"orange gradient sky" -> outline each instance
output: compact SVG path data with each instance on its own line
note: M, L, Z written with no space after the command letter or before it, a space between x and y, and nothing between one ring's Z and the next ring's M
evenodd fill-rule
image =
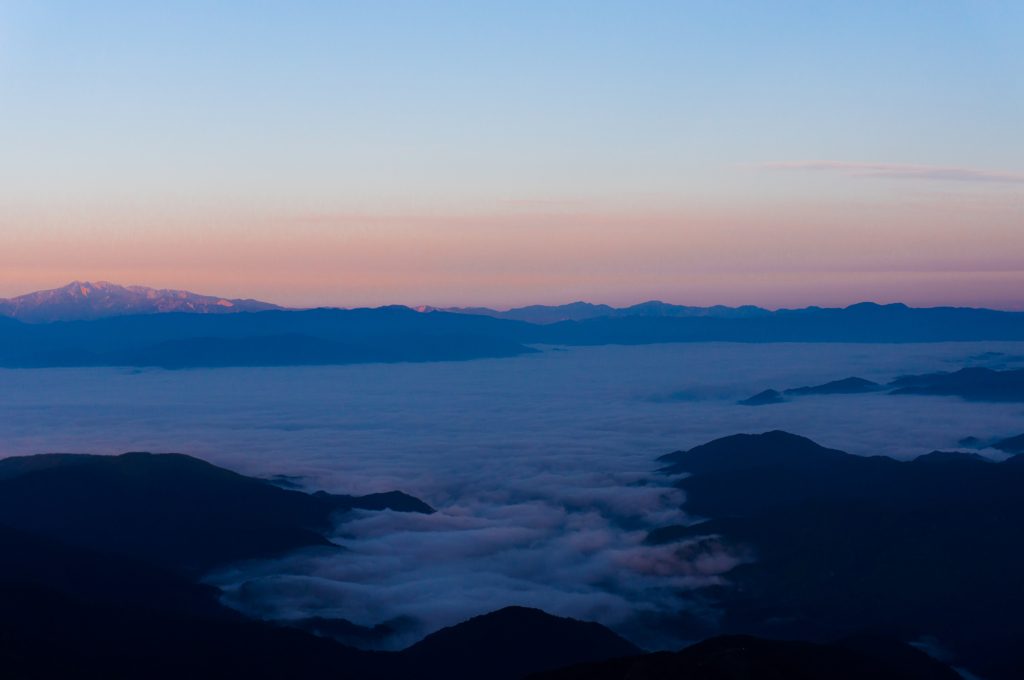
M387 304L508 307L586 301L623 306L653 299L685 305L836 306L865 301L1024 309L1024 51L1019 40L1024 14L1018 5L838 3L826 8L784 3L770 13L757 3L711 8L695 4L523 4L513 8L427 3L304 7L183 4L157 10L102 3L90 13L63 3L0 3L0 298L90 279L264 300L288 306L373 306Z

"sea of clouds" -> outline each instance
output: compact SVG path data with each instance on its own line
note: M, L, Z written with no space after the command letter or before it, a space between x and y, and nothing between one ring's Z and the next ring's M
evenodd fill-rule
M769 387L780 390L856 376L884 383L898 376L977 365L1010 368L1024 366L1024 343L958 343L898 345L704 343L629 347L545 348L543 353L508 359L445 363L167 371L111 369L0 370L0 457L47 452L119 453L131 450L183 452L252 476L290 475L308 490L360 494L399 489L423 499L439 510L435 515L356 511L341 518L332 538L347 550L301 552L282 559L236 565L208 577L226 591L226 601L250 614L268 618L341 617L362 625L401 621L384 646L397 649L438 628L514 603L607 624L647 648L680 646L665 623L683 604L679 593L727 578L726 571L749 557L712 541L670 546L643 546L649 528L692 521L679 507L685 499L657 469L657 456L731 434L782 429L851 453L907 459L937 449L952 449L966 435L992 440L1024 432L1024 404L967 403L958 398L873 394L800 397L783 404L751 407L735 403Z

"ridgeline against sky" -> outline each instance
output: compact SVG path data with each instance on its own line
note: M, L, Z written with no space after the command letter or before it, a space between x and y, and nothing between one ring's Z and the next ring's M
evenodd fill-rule
M840 306L863 301L1021 309L1024 259L1024 7L1019 3L849 3L809 4L617 3L217 5L178 3L172 6L6 2L0 4L0 268L0 297L9 298L79 280L133 282L154 288L215 291L228 298L257 298L287 307L413 305L504 308L585 300L623 307L654 298L681 305Z

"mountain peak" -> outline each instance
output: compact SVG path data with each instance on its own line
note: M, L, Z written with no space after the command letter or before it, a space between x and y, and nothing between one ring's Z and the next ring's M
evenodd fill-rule
M9 299L0 299L0 316L6 316L30 323L44 323L56 321L86 320L130 314L144 314L164 312L215 313L253 312L282 308L272 304L253 300L229 299L195 294L187 291L152 288L134 285L125 287L105 281L89 282L76 280L63 287L36 292Z

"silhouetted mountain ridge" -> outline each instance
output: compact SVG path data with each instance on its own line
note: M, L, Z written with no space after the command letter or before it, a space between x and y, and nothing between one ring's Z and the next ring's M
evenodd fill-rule
M426 647L398 652L363 651L289 626L179 616L147 610L84 603L48 588L0 582L0 652L5 676L29 680L71 677L110 680L145 678L153 680L191 678L198 680L240 677L259 679L298 677L309 679L446 680L519 680L521 668L553 670L552 663L605 660L632 645L602 626L559 618L540 612L526 615L532 631L522 624L523 613L500 610L438 633ZM496 617L502 624L496 628L492 622ZM484 656L479 645L492 653Z
M42 467L29 458L3 460L0 469L6 475L21 469L21 474L0 481L0 523L57 538L70 544L139 558L177 573L193 575L232 561L280 555L290 550L313 547L339 549L321 534L333 526L331 516L357 507L433 513L433 509L415 498L396 492L359 497L324 494L314 495L280 488L181 454L128 453L120 456L48 457Z
M212 586L199 584L138 559L73 546L49 537L0 525L0 583L30 583L60 591L86 602L146 608L170 613L208 618L243 620L245 616L219 603L220 590Z
M570 659L589 658L596 660L641 653L639 648L599 624L552 616L538 609L519 607L508 607L435 632L402 652L419 667L438 669L419 677L443 679L480 677L480 668L487 668L488 677L512 680L532 673L561 667L575 662ZM494 659L504 659L499 668L494 663Z
M732 633L822 641L860 630L907 641L933 635L974 672L1013 663L1024 628L1024 591L1020 590L1019 570L1024 548L1017 539L1024 531L1024 469L1019 456L997 463L974 454L936 451L904 463L884 456L856 456L823 447L803 437L777 431L758 435L735 435L662 457L672 474L691 473L675 485L686 492L685 511L709 519L693 525L656 528L647 535L647 544L664 545L713 537L716 548L743 562L725 574L726 583L694 593L693 611L718 611L714 616L689 615L682 617L693 638Z
M785 401L780 393L775 390L767 389L747 399L736 402L741 405L752 406L756 406L782 403Z
M1018 453L1024 451L1024 434L1004 439L992 445L993 448L1010 453Z
M832 644L815 644L797 641L766 640L747 635L715 637L688 647L677 653L663 652L571 666L556 671L529 676L529 680L835 680L960 680L960 676L950 668L908 645L887 640L857 638Z
M536 305L512 309L503 312L483 307L464 308L452 307L448 308L416 307L417 311L425 312L438 311L474 315L490 316L495 318L517 320L535 324L543 325L565 321L578 321L600 317L652 316L745 318L772 315L772 311L749 305L734 308L718 305L710 307L700 307L676 305L655 301L650 301L623 308L614 308L608 305L587 303L582 301L558 306Z
M982 367L968 367L952 373L942 372L920 375L910 375L900 376L884 386L859 378L853 377L816 386L786 389L783 394L790 396L841 394L855 394L888 390L891 395L918 395L957 396L970 401L1009 402L1024 401L1024 369L1000 371ZM745 405L762 405L782 402L782 396L775 390L769 389L737 403Z
M139 286L121 286L102 281L94 283L76 281L60 288L35 292L9 299L0 299L0 315L31 323L92 319L129 314L179 312L209 314L220 314L281 309L278 305L253 300L231 299L200 295L180 290L160 290Z
M889 383L888 387L894 388L892 394L908 394L958 396L971 401L1011 402L1024 401L1024 369L999 371L981 367L969 367L950 373L936 373L921 375L902 376Z
M587 346L613 344L632 345L671 342L918 342L1003 340L1024 340L1024 314L986 310L945 308L913 309L900 305L857 305L844 309L813 309L744 318L644 316L603 317L541 325L487 316L440 312L420 313L402 306L350 310L324 309L223 314L140 314L92 320L34 324L0 323L0 367L26 367L109 365L147 365L172 367L455 360L513 356L535 351L524 346L536 344Z
M791 388L784 391L786 395L844 394L852 394L876 391L884 388L879 384L860 378L850 377L845 379L833 381L817 386L807 386L799 388Z

